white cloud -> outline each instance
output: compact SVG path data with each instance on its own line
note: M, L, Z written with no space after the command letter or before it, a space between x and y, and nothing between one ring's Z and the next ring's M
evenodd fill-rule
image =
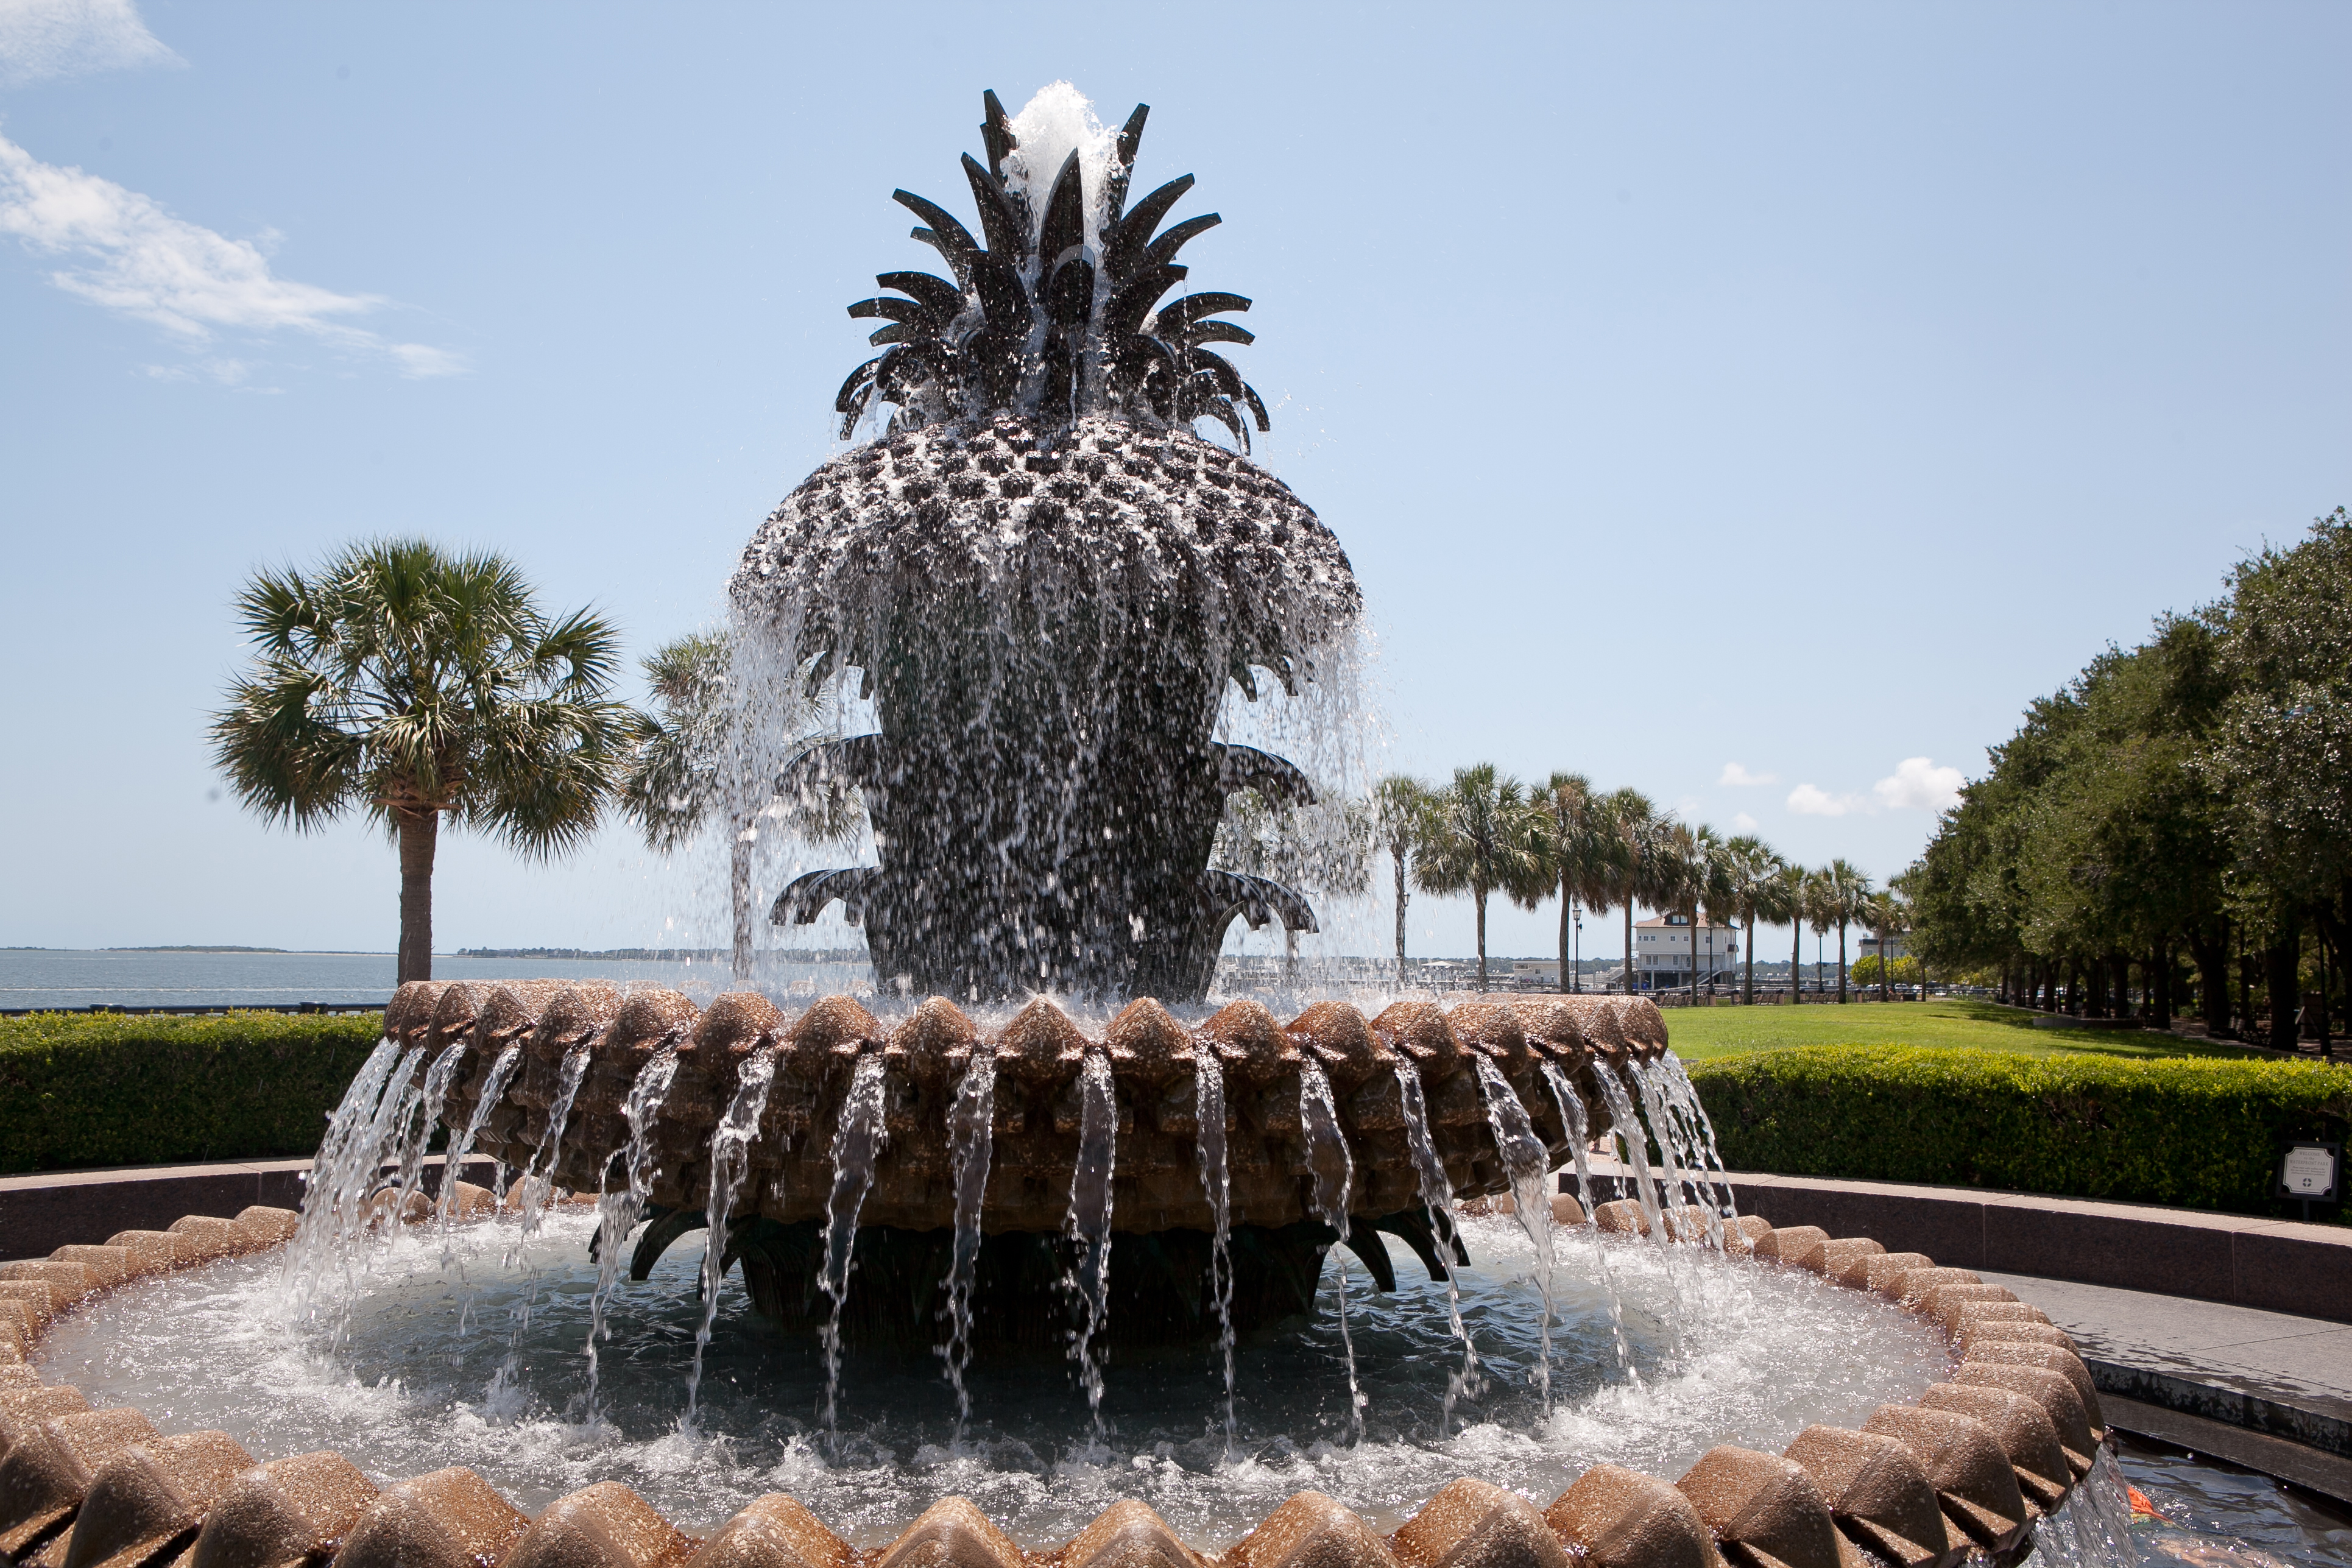
M1759 820L1745 811L1736 813L1731 821L1734 831L1739 833L1750 833L1756 831L1760 826Z
M1777 774L1769 773L1751 773L1739 762L1727 762L1717 780L1718 786L1758 786L1777 783Z
M69 258L68 267L48 275L57 287L120 314L160 327L191 350L208 345L218 332L299 331L347 352L385 356L410 378L457 374L465 368L462 357L427 345L393 342L345 321L383 306L378 296L341 293L276 276L263 247L276 237L265 234L260 241L234 240L173 216L151 198L75 167L49 166L0 135L0 233L13 234L36 253Z
M180 66L185 63L150 32L129 0L0 0L0 86L12 87L108 70L152 66Z
M1957 767L1934 765L1928 757L1916 757L1901 761L1893 775L1879 780L1873 787L1879 803L1889 809L1914 808L1939 812L1958 805L1965 778Z
M1787 797L1786 806L1795 814L1835 817L1867 807L1862 797L1852 795L1833 796L1812 784L1799 784Z

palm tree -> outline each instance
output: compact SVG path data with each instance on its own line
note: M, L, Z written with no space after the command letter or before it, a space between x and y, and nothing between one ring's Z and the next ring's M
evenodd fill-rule
M1498 773L1490 763L1456 770L1453 781L1433 797L1426 830L1414 868L1414 877L1423 890L1443 895L1467 893L1475 907L1479 989L1487 988L1486 909L1489 895L1496 891L1522 899L1549 880L1535 848L1537 832L1520 781Z
M1801 1000L1801 982L1796 965L1801 963L1802 931L1809 926L1820 939L1825 935L1829 928L1829 898L1823 883L1824 871L1791 868L1794 882L1792 907L1792 1000ZM1817 940L1817 988L1820 980Z
M1538 830L1538 853L1545 871L1547 894L1555 883L1559 900L1559 991L1572 990L1571 931L1575 910L1580 901L1598 913L1606 912L1607 904L1599 889L1606 882L1607 851L1600 806L1584 774L1555 772L1530 803Z
M1636 987L1636 955L1633 939L1634 903L1651 900L1654 873L1651 856L1659 825L1654 807L1647 797L1633 788L1622 788L1600 799L1596 815L1599 833L1594 881L1589 896L1595 900L1597 911L1614 905L1622 910L1624 943L1622 989L1630 994Z
M1421 844L1428 818L1432 792L1424 783L1404 774L1391 774L1381 780L1372 790L1373 837L1376 847L1391 857L1394 876L1395 951L1399 986L1405 984L1409 864Z
M1727 912L1743 926L1746 950L1742 993L1743 1005L1754 1005L1755 929L1759 919L1770 924L1790 917L1784 912L1783 862L1769 847L1754 836L1739 836L1727 840L1723 847L1722 866L1726 885Z
M1654 907L1683 914L1687 921L1691 963L1686 990L1694 1006L1697 996L1699 963L1699 931L1703 908L1722 896L1717 885L1721 841L1711 828L1670 822L1660 826L1648 862L1651 868L1649 897Z
M312 575L291 570L260 572L236 600L257 655L210 725L215 760L239 800L271 822L316 830L355 806L382 823L397 844L401 871L398 980L431 978L432 874L441 818L495 836L527 856L545 858L573 848L592 832L620 780L635 723L631 710L609 696L618 656L618 633L605 618L584 610L550 620L515 564L494 553L447 554L425 541L384 540L348 547Z
M1868 893L1859 904L1858 918L1875 938L1879 963L1878 987L1882 1003L1891 1000L1891 938L1909 929L1909 906L1900 891L1891 889Z
M1861 917L1864 905L1873 890L1872 879L1843 858L1837 858L1822 870L1822 893L1826 903L1825 917L1835 923L1840 939L1838 1001L1842 1005L1847 1003L1847 936L1849 925Z

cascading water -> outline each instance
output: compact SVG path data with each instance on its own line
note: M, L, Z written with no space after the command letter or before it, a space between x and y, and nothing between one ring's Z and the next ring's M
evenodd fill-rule
M364 1200L380 1167L380 1113L397 1098L402 1071L413 1062L414 1054L388 1035L373 1049L337 1105L306 1181L303 1206L296 1235L286 1254L285 1273L307 1314L318 1286L331 1263L341 1263L348 1274L348 1254L362 1219Z
M449 1084L470 1045L463 1040L447 1047L428 1068L420 1103L406 1135L400 1160L398 1178L391 1212L404 1220L408 1204L420 1188L426 1149L438 1128ZM445 1166L444 1185L454 1182L454 1168Z
M841 1348L841 1324L855 1262L855 1245L859 1214L874 1179L875 1161L887 1135L884 1126L885 1059L877 1053L857 1058L832 1143L833 1177L828 1205L824 1266L819 1283L832 1302L828 1321L822 1333L825 1369L824 1423L828 1437L835 1435Z
M1570 1136L1571 1154L1587 1229L1597 1229L1596 1209L1591 1177L1589 1118L1583 1101L1558 1066L1547 1061L1541 1068ZM1610 1268L1605 1248L1596 1248L1593 1254L1596 1270L1605 1296L1619 1364L1636 1388L1641 1386L1640 1373L1634 1363L1625 1330L1622 1300Z
M1072 1333L1072 1356L1077 1363L1097 1444L1104 1434L1100 1411L1104 1387L1101 1364L1093 1346L1108 1318L1113 1195L1112 1185L1118 1124L1114 1082L1108 1058L1099 1053L1087 1053L1080 1072L1081 1109L1080 1142L1071 1181L1067 1234L1078 1246L1071 1277L1084 1310L1084 1322Z
M992 1153L995 1063L992 1047L976 1047L958 1088L950 1120L951 1173L955 1205L953 1250L947 1281L949 1339L939 1350L954 1393L957 1407L955 1444L960 1447L971 1408L964 1377L971 1357L971 1297L977 1259L982 1239L982 1215Z
M688 1401L679 1429L692 1431L697 1411L703 1364L717 1314L725 1263L730 1215L747 1171L749 1145L757 1135L777 1067L778 1047L769 1046L751 1053L740 1066L738 1089L713 1132L709 1147L709 1185L706 1207L707 1238L701 1274L702 1305L688 1384Z
M436 1207L436 1223L446 1230L456 1210L457 1183L465 1162L473 1150L482 1130L499 1103L521 1059L521 1046L518 1044L504 1047L492 1064L480 1096L461 1135L454 1142L446 1155L444 1178Z
M1658 1076L1644 1064L1634 1063L1626 1069L1636 1089L1665 1163L1672 1192L1679 1201L1686 1189L1691 1200L1681 1204L1686 1226L1688 1210L1694 1206L1703 1211L1705 1230L1709 1245L1718 1251L1723 1247L1722 1215L1703 1187L1704 1173L1698 1168L1695 1152L1685 1145L1685 1130L1660 1089Z
M1671 1289L1667 1299L1670 1336L1676 1359L1684 1354L1688 1343L1681 1310L1683 1291L1675 1264L1674 1245L1659 1204L1646 1150L1647 1136L1636 1114L1624 1085L1605 1060L1593 1065L1592 1077L1612 1113L1612 1131L1622 1152L1622 1160L1635 1171L1637 1194L1654 1243L1664 1249Z
M1223 1369L1225 1455L1231 1457L1236 1435L1234 1332L1231 1310L1234 1281L1230 1254L1230 1182L1227 1156L1225 1097L1221 1066L1213 1053L1204 1047L1194 1052L1196 1150L1201 1178L1213 1217L1210 1286L1220 1320L1219 1345Z
M525 1173L521 1192L520 1237L527 1238L537 1234L555 1190L554 1171L560 1163L562 1140L576 1097L591 1059L591 1047L584 1044L565 1054L560 1068L556 1097L550 1108L545 1133Z
M1712 1166L1720 1211L1727 1217L1737 1216L1736 1204L1727 1169L1723 1162L1713 1124L1683 1061L1670 1052L1658 1061L1654 1069L1661 1073L1671 1101L1677 1107L1689 1128L1695 1129L1696 1143L1703 1158L1702 1169Z
M674 1047L656 1052L639 1071L624 1102L624 1116L630 1136L623 1155L625 1186L622 1192L600 1194L596 1253L599 1275L591 1299L590 1327L585 1348L587 1373L585 1405L590 1417L594 1415L599 1373L598 1341L609 1337L604 1320L605 1307L624 1263L623 1253L626 1239L643 1214L655 1173L655 1161L648 1134L676 1077L679 1059Z
M1537 1377L1543 1407L1549 1412L1550 1399L1551 1324L1554 1310L1552 1273L1556 1259L1548 1182L1549 1156L1515 1090L1489 1058L1473 1056L1491 1130L1512 1187L1515 1216L1536 1249L1535 1277L1542 1304Z
M1363 1433L1363 1413L1367 1401L1360 1389L1348 1311L1348 1271L1343 1247L1352 1229L1349 1208L1353 1182L1353 1161L1342 1131L1328 1077L1312 1058L1303 1058L1300 1067L1300 1108L1313 1183L1315 1212L1336 1235L1329 1255L1335 1269L1339 1324L1346 1360L1351 1440L1360 1442Z
M1450 1328L1463 1352L1462 1366L1449 1375L1449 1384L1441 1412L1439 1433L1442 1437L1450 1428L1454 1406L1477 1378L1478 1356L1462 1315L1460 1292L1452 1247L1456 1234L1452 1187L1429 1128L1424 1087L1414 1064L1402 1059L1395 1068L1406 1131L1422 1202L1430 1220L1443 1269Z

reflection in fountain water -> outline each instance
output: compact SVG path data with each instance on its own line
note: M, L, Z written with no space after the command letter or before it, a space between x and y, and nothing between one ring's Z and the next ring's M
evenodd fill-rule
M1511 1220L1467 1218L1459 1308L1488 1376L1456 1394L1447 1296L1432 1283L1353 1300L1349 1321L1366 1404L1355 1443L1330 1273L1315 1314L1240 1337L1232 1457L1214 1395L1223 1377L1214 1344L1125 1355L1102 1390L1100 1442L1090 1438L1082 1399L1050 1352L976 1355L966 1375L973 1413L959 1438L955 1398L926 1358L845 1350L837 1448L824 1442L822 1347L762 1322L734 1282L719 1298L692 1428L678 1424L701 1319L694 1258L678 1256L614 1293L596 1420L574 1416L595 1271L583 1256L596 1216L584 1205L561 1205L528 1242L511 1219L396 1237L378 1254L340 1348L321 1332L287 1333L289 1300L273 1260L254 1259L134 1284L56 1326L40 1352L45 1376L77 1383L98 1404L131 1398L181 1429L222 1427L264 1459L332 1446L379 1477L468 1464L530 1509L595 1479L624 1479L687 1528L709 1529L761 1491L788 1490L854 1540L873 1545L942 1496L962 1492L1030 1544L1063 1539L1118 1497L1140 1496L1199 1546L1223 1545L1299 1488L1319 1488L1387 1528L1465 1470L1548 1501L1591 1463L1607 1460L1675 1476L1717 1441L1778 1450L1811 1421L1858 1426L1881 1401L1913 1397L1949 1365L1939 1337L1892 1306L1804 1275L1688 1250L1672 1277L1664 1248L1580 1230L1560 1235L1552 1414L1546 1417L1535 1384L1539 1349L1532 1245ZM538 1274L539 1301L516 1345L517 1369L488 1397L509 1338L462 1322L457 1303L478 1291L478 1317L498 1322L530 1286L499 1261L511 1238ZM1644 1391L1619 1380L1605 1297L1591 1280L1603 1251L1613 1266ZM1665 1329L1668 1300L1678 1288L1708 1331L1677 1366Z

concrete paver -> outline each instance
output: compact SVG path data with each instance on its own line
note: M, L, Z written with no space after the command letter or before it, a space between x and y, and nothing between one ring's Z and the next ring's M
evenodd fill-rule
M1986 1282L2003 1286L2042 1309L2075 1340L2085 1355L2218 1385L2352 1421L2352 1325L2244 1307L2063 1280L1979 1270Z

